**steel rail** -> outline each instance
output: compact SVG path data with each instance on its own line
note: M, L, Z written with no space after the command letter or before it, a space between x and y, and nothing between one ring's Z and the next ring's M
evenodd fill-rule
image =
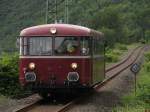
M126 56L128 57L124 59L120 62L112 66L105 70L105 72L108 72L117 67L124 63L130 58L131 58L132 54L134 54L134 53L137 49L141 47L142 46L137 46L139 47L134 48L132 51L129 55L130 56Z
M120 70L116 73L111 76L112 77L107 78L102 82L96 85L94 88L97 90L105 85L111 80L117 76L122 72L128 68L133 64L134 64L139 57L141 53L145 47L142 47L139 51L137 55L133 61L124 67L124 68ZM110 70L105 73L112 71L111 70L118 68L117 67L119 66L111 67L114 68ZM127 59L124 63L127 61L128 61ZM133 51L132 56L134 53ZM130 59L129 57L128 59ZM131 57L131 56L130 55L130 57ZM120 65L121 65L121 64L120 63Z
M120 66L122 65L130 59L139 48L139 51L138 51L136 56L133 61L124 67L122 67L124 68L118 71L118 72L114 74L110 77L106 79L102 82L101 82L94 86L95 91L96 90L100 90L99 89L104 86L110 81L120 74L122 72L128 68L134 63L135 63L135 62L139 57L141 53L145 47L145 46L143 47L139 46L137 47L133 50L129 56L119 63L111 67L104 71L107 73L114 69L115 69ZM62 108L55 112L65 112L71 108L77 101L81 100L81 97L80 97L76 99L71 101L63 106L62 107ZM28 105L28 106L21 109L19 109L16 111L13 112L26 112L32 108L34 108L34 105L35 107L38 101L30 105Z

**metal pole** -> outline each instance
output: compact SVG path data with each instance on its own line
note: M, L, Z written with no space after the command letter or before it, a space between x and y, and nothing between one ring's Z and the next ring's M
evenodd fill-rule
M136 90L137 92L136 88L137 83L136 85L137 82L136 79L136 74L134 74L134 76L135 82L134 80L135 84L134 83L135 87L135 97L136 95Z
M69 11L68 7L69 5L68 0L65 0L65 23L68 23L69 21Z
M55 21L53 22L57 23L57 0L55 0Z
M65 1L65 24L67 21L66 14L67 16L66 11L66 0Z
M69 10L68 6L69 8L68 0L67 1L67 8L66 6L67 10L66 8L67 12L67 23L69 23L69 12L68 8Z
M46 25L48 22L48 14L49 4L49 0L46 0L46 15L45 19Z

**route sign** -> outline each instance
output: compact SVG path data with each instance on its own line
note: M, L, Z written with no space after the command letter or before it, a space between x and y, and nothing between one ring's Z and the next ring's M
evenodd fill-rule
M130 70L135 74L137 74L140 70L140 65L136 63L132 65Z
M137 83L136 79L136 75L140 70L140 64L135 63L135 64L132 65L130 69L134 74L134 78L135 82L134 80L135 84L135 96L136 94L136 84L137 86L136 82Z

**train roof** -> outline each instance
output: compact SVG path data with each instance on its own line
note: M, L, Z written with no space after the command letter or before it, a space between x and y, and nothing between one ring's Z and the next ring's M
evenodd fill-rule
M23 29L20 34L20 36L49 36L53 35L58 36L89 36L95 32L96 33L103 34L99 32L97 32L88 28L76 25L66 24L43 24L45 25L40 25L27 28ZM53 34L49 31L52 29L56 28L54 29L56 29L56 34Z

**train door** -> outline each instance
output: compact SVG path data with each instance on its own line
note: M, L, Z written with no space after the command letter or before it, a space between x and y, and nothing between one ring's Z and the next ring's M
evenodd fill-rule
M105 51L104 48L104 42L103 38L102 38L98 36L96 37L94 37L92 42L93 52L93 57L92 55L93 61L93 73L92 77L93 81L92 79L93 84L100 82L104 79L105 75L105 66L104 51Z
M81 68L83 76L82 77L84 78L84 82L88 85L91 85L91 81L92 77L91 78L92 74L91 76L92 72L92 68L91 57L91 53L92 49L91 51L92 46L91 37L81 37L80 40L80 46L81 52L81 56L85 57L81 59L83 60L81 61L82 65L81 64L82 70Z

